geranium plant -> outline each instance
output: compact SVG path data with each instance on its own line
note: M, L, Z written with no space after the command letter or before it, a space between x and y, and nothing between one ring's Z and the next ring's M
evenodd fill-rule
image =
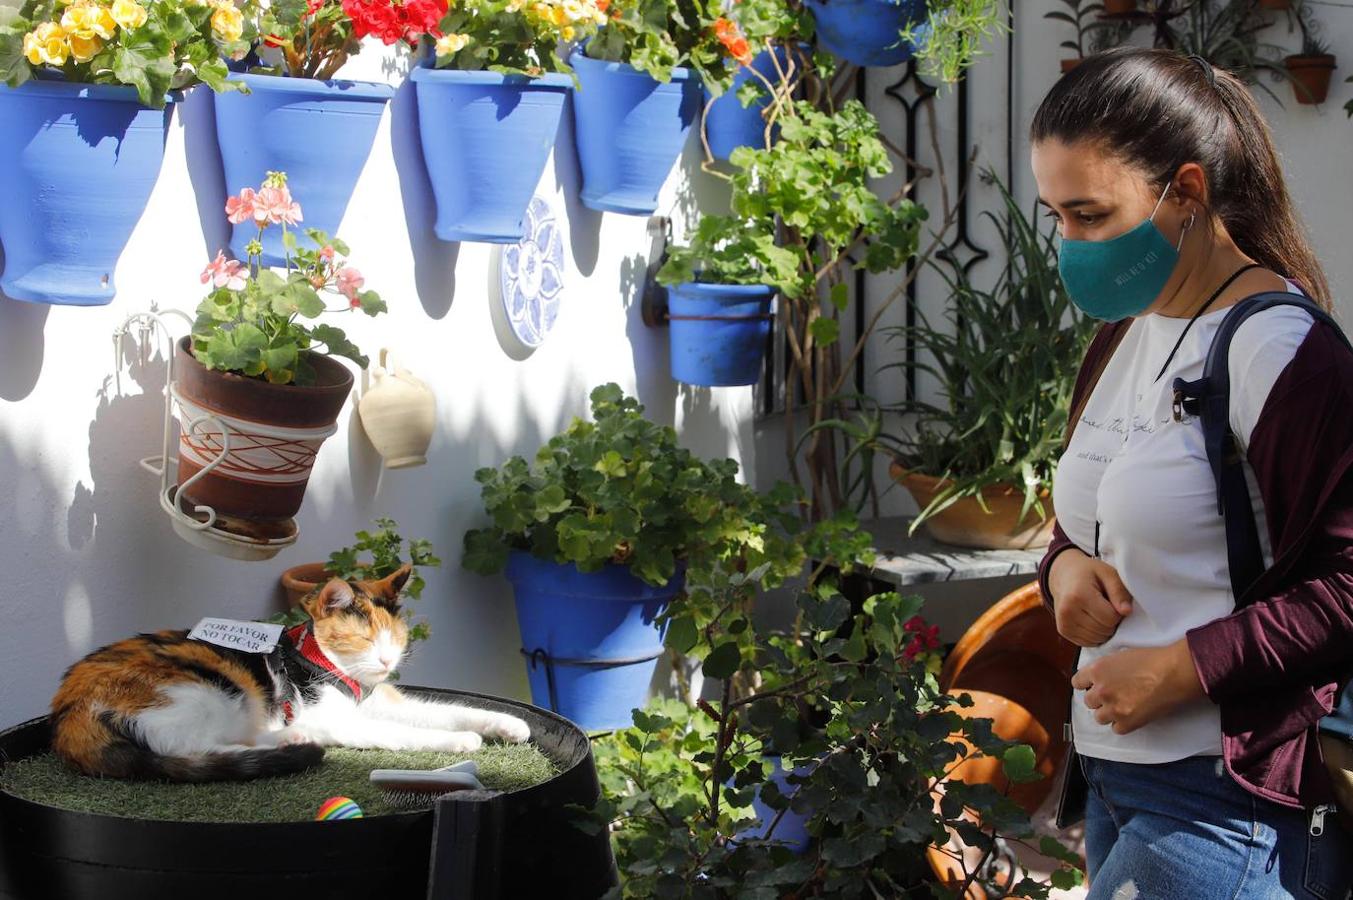
M58 72L69 82L129 86L135 88L139 101L148 107L163 108L168 91L203 83L216 91L239 89L226 79L228 72L223 58L242 58L248 51L243 15L230 0L195 2L188 0L72 0L29 0L16 11L0 7L0 77L11 87L18 87L42 70Z
M202 273L201 279L212 291L200 304L192 331L192 354L208 368L265 379L271 383L308 385L314 382L314 370L305 357L316 352L345 357L364 367L368 361L337 327L326 324L306 325L301 320L314 319L328 312L350 312L359 309L371 317L387 309L376 291L364 290L364 279L359 270L347 263L348 246L317 229L304 229L315 248L299 248L293 229L303 221L303 210L287 189L286 173L270 172L259 190L246 188L226 202L226 214L233 225L254 220L261 236L268 227L281 227L287 256L284 274L261 266L262 243L258 237L247 245L248 262L226 259L220 251ZM344 302L339 309L328 309L321 293L340 296Z
M802 559L783 536L782 496L767 499L736 480L738 464L731 460L705 461L678 445L675 430L645 420L642 406L613 383L595 388L591 394L593 421L577 419L538 451L533 465L517 455L498 468L484 468L475 473L492 525L466 533L464 566L483 575L500 572L513 548L559 563L572 563L583 572L596 571L609 564L625 565L637 577L654 586L669 583L681 565L691 572L705 569L718 559L735 559L746 568L771 563L772 578L795 570Z
M778 246L774 221L738 218L731 216L708 215L701 218L686 243L669 247L667 258L657 274L658 283L670 285L696 281L717 284L753 285L762 284L782 286L790 297L799 296L798 256L791 250Z
M562 43L588 40L596 34L598 26L607 22L608 0L465 0L453 4L440 25L441 36L435 42L436 67L474 71L481 70L535 76L545 73L572 71L558 51Z
M991 722L960 715L973 701L941 692L937 679L941 661L935 628L917 617L922 600L887 592L853 603L838 588L839 575L871 541L846 518L826 521L805 536L804 545L820 565L800 587L793 627L770 629L752 610L764 585L762 571L719 566L689 577L687 591L668 611L667 647L702 660L703 675L719 684L705 699L659 700L633 714L634 726L594 741L603 799L579 821L583 829L609 828L622 881L609 897L645 898L909 897L939 895L922 862L926 848L952 833L981 859L964 871L965 883L944 886L964 898L976 886L991 896L1048 897L1050 887L1070 888L1082 880L1075 855L1050 838L1036 839L1024 809L990 784L965 783L963 761L977 754L1000 760L1005 779L1012 784L1038 780L1037 759L1031 747L995 737ZM1046 883L998 858L1000 843L1030 843L1058 863ZM805 817L810 846L798 855L785 846L783 825L788 814ZM771 811L764 836L753 838L751 802L756 793ZM771 781L771 754L782 757L784 771L800 770L779 782Z
M698 72L705 87L717 96L727 89L738 66L748 65L769 40L783 35L788 18L757 15L745 23L731 13L725 15L717 3L707 5L697 0L611 0L605 9L610 20L585 47L586 56L597 60L626 63L662 82L669 81L674 67L689 67Z
M362 530L356 531L354 543L331 553L324 567L325 576L349 580L380 580L394 573L407 561L413 569L402 591L405 598L418 601L426 584L419 567L439 567L442 561L434 554L431 542L423 539L404 539L399 532L398 522L388 517L379 517L374 521L375 531ZM409 626L409 643L429 638L429 627L425 621L414 622L412 610L404 606L402 614ZM291 625L304 621L307 615L302 607L296 606L285 612L274 615L268 621Z

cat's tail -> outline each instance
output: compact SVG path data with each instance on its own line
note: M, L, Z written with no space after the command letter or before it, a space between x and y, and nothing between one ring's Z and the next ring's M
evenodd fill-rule
M62 758L87 774L105 777L197 783L247 780L298 773L319 764L325 753L323 746L308 743L269 747L244 747L176 756L160 754L148 746L140 734L125 721L106 712L93 718L101 728L85 729L84 740L71 740L75 735L59 721L52 746Z

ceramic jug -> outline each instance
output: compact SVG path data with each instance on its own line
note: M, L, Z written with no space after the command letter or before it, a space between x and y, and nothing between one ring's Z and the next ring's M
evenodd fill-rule
M372 443L390 470L424 464L435 426L435 398L431 389L407 370L397 365L390 350L383 347L380 352L379 365L370 369L370 383L359 401L358 410L363 427Z

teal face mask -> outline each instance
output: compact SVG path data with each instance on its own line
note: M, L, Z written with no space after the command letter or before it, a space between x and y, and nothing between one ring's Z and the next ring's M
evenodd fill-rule
M1179 247L1172 246L1152 221L1170 190L1168 185L1149 218L1131 230L1112 239L1100 241L1061 240L1058 264L1063 283L1072 302L1090 316L1107 321L1116 321L1143 313L1159 295L1168 281L1179 258Z

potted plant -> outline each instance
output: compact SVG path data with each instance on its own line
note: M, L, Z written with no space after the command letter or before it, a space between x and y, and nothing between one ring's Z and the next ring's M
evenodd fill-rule
M290 606L286 612L279 613L268 620L290 626L304 620L308 616L299 605L302 598L332 578L374 581L393 575L407 560L412 567L412 571L401 593L408 599L418 601L426 584L419 567L439 567L442 561L434 555L430 541L419 539L404 539L398 532L399 525L389 517L376 518L374 531L361 530L355 533L355 542L330 554L327 561L301 564L284 570L280 578ZM413 623L411 610L405 605L401 611L409 625L409 642L424 640L430 635L427 622Z
M574 99L575 134L582 177L581 201L589 208L632 215L650 215L657 209L657 195L682 150L701 107L702 85L718 96L729 86L733 73L723 62L729 56L751 62L750 39L735 21L712 14L696 0L607 0L603 8L610 20L592 39L572 53L569 60L578 78L578 91Z
M802 564L780 533L772 505L736 479L737 464L730 460L705 462L679 446L675 430L645 420L641 405L611 383L591 391L592 421L577 419L539 450L532 465L519 456L475 474L492 524L466 533L463 566L481 574L505 573L512 586L534 703L549 707L587 729L623 728L633 708L642 707L663 643L662 613L682 589L688 573L701 573L722 559L752 570L765 564L773 583Z
M283 0L266 4L249 0L243 33L258 46L249 70L231 74L231 80L248 86L250 94L217 98L215 117L227 194L261 182L269 171L289 172L293 193L305 198L310 226L329 234L336 233L373 144L379 124L394 90L387 84L334 79L348 58L359 51L361 39L371 35L390 45L400 41L415 44L421 34L432 32L446 8L440 0L411 0L407 4L386 0ZM268 266L282 266L286 256L279 231L266 234L261 261ZM256 236L246 224L234 226L229 248L236 259L246 259L245 247Z
M171 112L179 91L203 82L215 90L231 90L222 56L241 55L248 49L234 29L234 6L213 2L119 0L110 6L82 0L59 4L44 0L29 0L0 18L0 121L5 122L5 138L0 143L0 241L5 247L5 267L0 290L17 300L75 305L101 305L112 301L116 264L144 208L159 174Z
M715 566L705 578L690 577L686 594L671 606L667 646L700 659L707 683L696 699L655 701L633 714L633 726L594 740L603 795L589 828L612 834L623 897L802 897L867 895L904 896L938 895L941 885L927 884L926 852L937 837L953 830L958 849L972 848L976 857L944 894L993 897L1000 882L1026 896L1044 896L1049 882L1064 889L1081 883L1075 856L1054 840L1035 840L1027 810L989 786L963 782L963 757L999 767L1010 784L1024 785L1040 778L1033 748L995 734L992 720L960 715L973 701L946 693L936 681L941 661L933 628L917 618L921 598L880 593L856 608L839 591L837 570L857 562L856 548L871 541L845 518L805 534L802 544L822 563L795 591L797 618L777 628L752 613L766 586L757 571ZM999 845L1032 840L1054 860L1051 873L1023 882L1029 873L993 858ZM804 704L823 710L821 728L803 728Z
M569 68L557 51L561 42L588 39L607 16L592 0L555 0L528 4L518 0L467 0L455 4L441 21L431 60L413 70L423 154L437 203L436 234L441 240L516 243L522 239L525 213L552 150L565 99L572 85Z
M1292 81L1297 102L1301 104L1313 105L1323 103L1327 96L1330 83L1337 62L1327 42L1320 37L1318 24L1311 15L1308 7L1302 6L1295 17L1302 35L1302 45L1300 53L1284 58L1284 66Z
M772 303L778 286L794 297L799 296L798 257L791 251L777 246L774 220L709 215L701 218L687 245L670 247L667 259L657 274L657 281L667 287L671 372L675 380L701 386L753 385L759 380L767 340L773 320Z
M292 517L301 505L314 457L323 441L336 430L335 422L352 389L353 375L332 357L341 356L365 367L367 360L340 329L328 324L304 324L328 312L361 311L372 317L386 309L377 292L364 289L364 276L346 261L347 245L314 228L305 231L317 249L300 248L290 228L303 217L300 205L291 197L285 173L270 173L259 190L247 189L227 201L226 214L235 225L252 224L256 237L246 245L248 264L226 259L220 251L201 276L211 291L199 305L191 336L178 344L173 394L188 419L213 415L230 429L230 446L224 462L195 483L182 500L211 506L220 514L252 520L280 520ZM183 430L177 479L180 487L219 453L223 436L209 427L206 431ZM274 226L281 231L287 271L280 274L262 265L264 233ZM322 293L342 297L339 310L327 309Z
M938 378L943 401L936 405L918 399L898 405L893 411L916 416L913 433L903 436L883 433L879 441L896 456L891 473L912 493L920 512L911 529L925 525L936 539L961 546L999 548L1045 545L1053 525L1046 503L1060 452L1075 373L1096 324L1073 307L1059 278L1052 232L1041 234L1034 219L1027 218L998 181L1003 203L1003 215L990 217L999 234L1006 264L990 291L975 286L961 267L943 269L951 294L944 325L933 324L921 313L917 325L889 330L891 337L912 341L917 351L912 359L887 368L914 368Z
M928 0L805 0L815 20L818 43L821 48L850 63L864 67L882 67L902 64L912 58L918 42L909 34L912 29L926 21L930 5Z
M1093 31L1102 30L1105 24L1094 18L1096 14L1104 12L1104 5L1099 2L1085 2L1085 0L1060 0L1068 8L1064 10L1053 10L1045 13L1044 18L1067 23L1075 29L1075 39L1061 42L1060 47L1071 51L1075 54L1074 58L1061 60L1061 70L1065 73L1074 68L1087 54L1087 34Z

